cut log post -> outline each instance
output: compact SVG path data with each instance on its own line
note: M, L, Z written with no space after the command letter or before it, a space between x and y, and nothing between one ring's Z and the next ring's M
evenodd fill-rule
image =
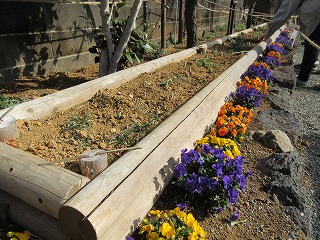
M90 181L89 179L66 169L56 166L38 166L38 164L46 162L46 161L36 156L2 143L0 143L0 189L10 194L55 218L58 218L58 212L62 204L70 198Z
M19 136L19 131L17 127L16 120L11 116L5 116L0 118L0 139L13 140L17 139Z
M124 238L144 216L162 192L172 175L172 168L176 162L183 147L193 147L194 141L201 137L214 121L220 108L224 102L224 97L236 88L236 83L243 73L262 52L266 47L266 43L262 42L228 69L210 84L181 107L152 132L138 143L143 148L138 153L127 153L99 175L61 207L59 214L60 220L65 229L73 239L106 239L115 240ZM267 42L272 42L279 33L278 30ZM136 210L131 208L138 205L141 206ZM95 191L103 186L104 191Z
M79 161L81 172L82 175L92 180L94 178L105 169L108 167L107 154L107 153L96 155L94 154L101 152L101 150L91 150L84 152L83 155L93 155L90 157L81 158Z
M198 49L198 53L204 55L206 55L207 49L207 45L203 44L204 45L200 45Z

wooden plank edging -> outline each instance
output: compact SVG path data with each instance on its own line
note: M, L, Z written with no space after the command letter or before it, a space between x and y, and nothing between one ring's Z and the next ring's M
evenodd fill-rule
M263 51L267 44L262 42L232 66L180 108L138 144L142 149L138 151L127 153L113 164L81 190L61 207L59 215L62 224L73 239L122 239L146 214L171 178L171 170L177 162L182 148L192 148L195 140L202 137L206 128L214 121L221 106L224 102L224 97L228 96L235 87L241 75ZM271 43L280 32L278 31L266 42ZM136 211L131 205L140 206ZM103 192L96 190L103 187ZM144 203L136 201L144 199ZM213 112L208 113L208 109ZM127 177L123 178L127 173Z

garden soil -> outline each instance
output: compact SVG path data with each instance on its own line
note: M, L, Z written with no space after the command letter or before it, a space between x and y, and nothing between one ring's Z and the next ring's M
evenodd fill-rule
M115 149L134 145L178 108L240 58L244 53L231 51L227 43L216 47L205 55L196 55L179 63L175 63L151 73L146 73L114 90L101 90L91 100L65 112L60 112L43 119L25 121L21 120L17 121L20 132L20 136L17 141L8 143L18 148L36 155L49 161L57 160L81 155L85 151L92 149ZM213 240L274 239L307 239L304 234L283 211L284 207L278 201L274 201L271 194L262 190L270 183L270 177L262 173L257 167L259 159L269 156L273 151L248 138L239 147L245 159L245 170L249 169L254 173L249 179L245 192L240 194L239 201L233 206L216 215L204 208L201 202L189 207L188 211L192 213L207 233L207 239ZM94 64L85 68L80 68L69 72L52 74L45 77L26 77L18 79L14 82L3 85L1 91L3 95L18 97L25 101L37 98L93 79L97 77L98 66ZM181 201L179 190L170 184L154 206L158 209L165 210L173 209ZM77 163L66 163L60 162L60 166L79 173L79 167ZM237 208L240 214L238 224L231 226L229 218ZM109 154L110 165L124 153L123 152ZM249 130L259 130L259 124L255 118L249 126ZM266 100L261 107L254 109L255 113L262 109L271 108Z

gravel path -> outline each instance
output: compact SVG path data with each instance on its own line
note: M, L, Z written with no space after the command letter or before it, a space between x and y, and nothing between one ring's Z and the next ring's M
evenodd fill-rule
M311 184L308 194L310 196L308 201L313 211L309 240L320 240L320 174L320 103L319 105L320 97L320 90L312 87L301 88L297 87L293 92L291 98L295 114L302 124L302 133L307 140L308 146L304 152L300 153L301 160L305 163L305 173ZM299 45L293 57L293 63L297 64L301 63L303 51L303 45ZM309 80L310 84L320 83L320 74L312 74Z

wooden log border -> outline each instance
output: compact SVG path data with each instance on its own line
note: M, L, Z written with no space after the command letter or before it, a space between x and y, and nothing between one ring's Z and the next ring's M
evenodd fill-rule
M104 171L62 206L59 213L60 221L73 239L108 239L112 240L122 239L133 230L151 208L171 179L174 166L178 163L181 149L194 147L195 140L201 138L214 121L220 108L224 102L224 98L235 90L237 82L243 73L262 52L266 48L266 43L261 43L254 48L180 108L153 131L138 143L142 150L127 153ZM278 31L269 41L273 41L279 33ZM96 189L104 189L97 192Z
M34 120L52 115L53 113L69 109L90 99L101 89L113 89L118 87L125 83L130 81L144 73L149 73L155 70L171 63L179 62L196 54L198 48L194 47L177 53L168 55L155 60L138 65L134 67L123 70L91 81L83 83L73 87L26 102L17 105L11 110L9 115L17 119L30 120ZM248 29L241 32L235 33L229 36L221 37L223 38L201 45L202 46L206 45L209 48L216 44L221 44L227 40L237 36L242 33L253 31L253 29ZM10 109L8 108L0 111L0 116ZM259 26L266 25L263 24Z
M74 195L79 189L70 192L70 185L67 189L61 188L61 192L66 191L66 195L56 200L51 199L55 206L54 208L39 208L29 196L25 197L15 189L15 193L9 190L12 176L7 173L10 165L17 157L28 162L23 169L28 169L32 164L28 166L35 159L34 165L46 161L34 156L34 159L26 153L17 149L13 150L8 146L0 146L0 159L6 158L6 165L3 170L4 175L10 175L0 189L0 203L7 201L8 197L16 198L19 206L25 207L31 204L31 208L41 212L54 220L38 221L35 233L45 239L50 239L45 230L49 225L56 226L57 210L61 224L69 238L76 239L122 239L133 231L152 206L172 177L172 170L179 160L180 150L186 147L191 149L195 140L202 137L206 130L213 122L224 99L235 87L235 83L243 72L257 57L266 48L266 43L261 43L195 96L139 143L143 149L127 153L84 187L88 180L82 180L77 184L81 190ZM73 106L88 100L101 89L114 88L133 79L142 73L149 72L173 62L177 62L196 54L198 48L193 48L174 54L101 78L37 99L17 105L9 114L17 119L38 119L49 115L57 111L65 110ZM242 33L240 32L200 46L206 48L210 48ZM55 172L60 167L52 166L41 167L46 170L53 168ZM32 178L36 186L44 179L38 178ZM271 43L280 32L276 32L267 42ZM22 182L27 182L31 179L28 175L25 179L21 176ZM66 170L63 175L75 175L70 171ZM41 191L50 191L40 184ZM8 110L9 109L0 110L0 116ZM25 193L28 193L29 188L24 188ZM64 236L59 230L57 234ZM34 190L30 195L38 192ZM253 31L250 29L243 32ZM207 112L209 108L211 113Z
M41 163L48 162L39 157L7 145L8 144L0 143L0 190L4 191L13 196L29 204L58 220L58 213L61 205L86 185L90 180L87 178L63 168L56 166L37 166Z
M37 209L23 201L9 194L4 191L0 190L0 203L3 207L8 206L8 216L10 220L30 231L35 235L41 234L42 238L48 240L67 240L68 238L61 226L60 222L56 219L45 213Z

